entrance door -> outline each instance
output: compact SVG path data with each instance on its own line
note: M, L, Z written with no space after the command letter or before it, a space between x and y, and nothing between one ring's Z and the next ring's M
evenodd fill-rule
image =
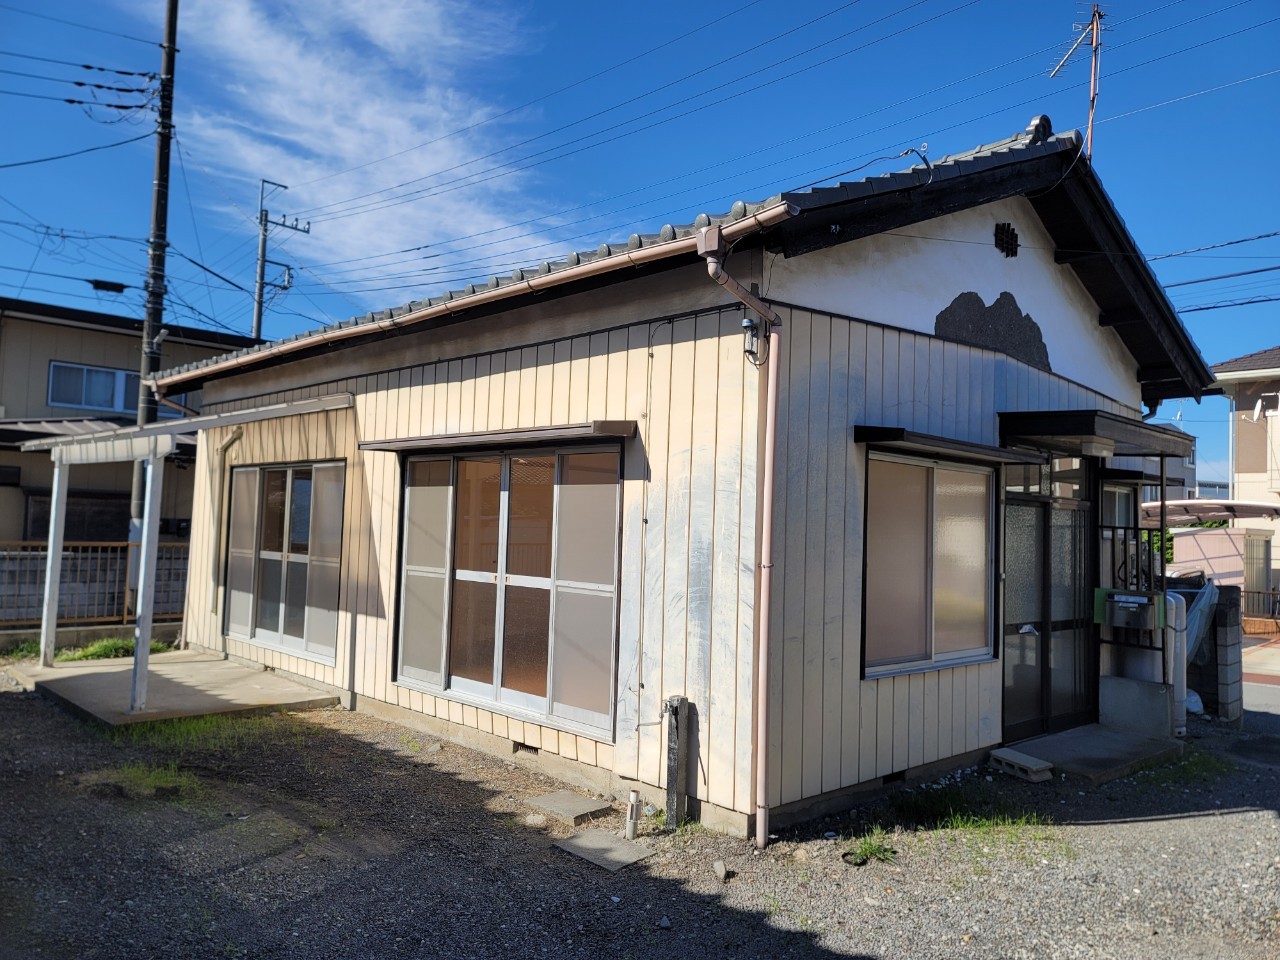
M1008 500L1005 513L1004 664L1003 740L1007 743L1092 722L1096 713L1097 666L1090 597L1090 510L1087 501L1024 501Z

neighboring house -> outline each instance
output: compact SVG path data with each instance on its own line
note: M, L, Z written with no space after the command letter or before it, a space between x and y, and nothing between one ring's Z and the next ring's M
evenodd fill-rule
M1093 623L1093 587L1150 588L1152 569L1136 527L1144 456L1187 457L1190 438L1140 420L1163 399L1199 395L1213 379L1082 152L1079 133L1055 135L1041 116L1022 135L898 174L798 190L459 290L232 355L165 370L154 382L163 395L203 388L207 421L201 425L185 634L189 641L341 690L352 706L427 723L489 749L538 751L561 777L655 793L666 783L664 703L689 698L681 726L695 816L739 834L768 806L794 816L842 803L850 790L975 761L994 745L1097 720L1100 688L1116 677L1151 675L1150 650L1126 650ZM755 322L759 310L782 319L772 339Z
M142 321L125 317L0 297L0 541L38 540L46 537L52 467L48 454L20 452L17 445L37 437L89 432L136 420ZM79 472L70 494L66 540L126 540L128 535L132 465L125 462ZM166 323L161 350L164 365L193 362L257 343L249 338ZM167 466L168 479L163 515L166 534L185 535L191 514L191 474L188 468L194 457L194 446ZM199 404L199 393L189 396L180 391L171 399L183 405ZM160 418L181 417L182 411L161 405Z
M1280 506L1280 345L1215 364L1212 369L1219 386L1230 401L1231 499ZM1242 518L1233 521L1232 527L1256 531L1241 544L1253 545L1253 554L1245 558L1246 577L1251 566L1257 568L1248 587L1258 591L1280 589L1280 554L1273 537L1278 521L1259 518ZM1255 602L1254 607L1272 609L1276 604Z

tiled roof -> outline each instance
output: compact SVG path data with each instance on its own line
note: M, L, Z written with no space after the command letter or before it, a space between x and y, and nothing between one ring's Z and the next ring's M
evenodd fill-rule
M1211 370L1216 374L1254 371L1263 370L1280 369L1280 346L1277 346L1258 351L1212 365Z
M726 213L701 213L689 224L664 226L657 234L632 234L625 243L602 243L593 250L574 252L559 260L549 261L502 276L493 275L484 283L471 285L392 308L359 316L328 326L296 334L275 343L285 343L319 337L328 331L384 321L450 302L458 302L458 309L465 309L467 297L632 251L695 236L703 227L734 223L785 201L804 211L949 179L1048 154L1079 149L1082 141L1078 130L1054 135L1047 117L1035 117L1025 131L1014 136L897 172L829 186L810 185L756 202L736 201ZM228 359L244 357L269 350L271 342L159 372L155 379L190 373Z

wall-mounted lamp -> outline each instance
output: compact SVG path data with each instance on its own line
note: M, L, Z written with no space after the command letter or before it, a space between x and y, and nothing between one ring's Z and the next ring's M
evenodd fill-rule
M741 324L744 335L744 352L750 357L757 361L759 360L759 348L761 332L761 319L751 313L744 313Z

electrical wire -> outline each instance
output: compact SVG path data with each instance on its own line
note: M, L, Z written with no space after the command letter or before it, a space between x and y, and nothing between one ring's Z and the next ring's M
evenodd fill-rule
M295 185L299 188L321 182L392 159L471 131L499 119L512 115L620 69L719 23L732 18L759 4L763 0L752 0L742 6L674 38L624 60L615 63L604 69L521 104L400 151ZM831 13L852 5L861 0L852 0Z
M35 18L58 23L97 33L116 37L154 46L163 47L162 43L134 36L48 15L22 9L6 3L0 3L0 8L23 15Z
M1207 277L1164 284L1165 289L1216 281L1257 274L1272 272L1280 270L1280 266L1272 266Z
M84 88L121 93L151 93L150 88L123 87L37 74L0 68L0 74L50 82L62 83Z
M152 72L123 70L41 56L6 50L0 50L0 56L5 56L40 62L74 67L92 71L110 73L122 76L136 76L154 80L158 79L158 74Z
M101 145L63 154L28 160L0 164L0 169L6 169L32 165L66 159L90 153L114 148L150 138L152 134L148 132L139 136L109 144Z
M137 104L126 104L106 103L98 101L88 101L76 99L51 96L11 90L0 90L0 95L7 95L30 99L59 102L74 105L92 106L120 110L133 110L147 107L147 103Z
M1280 296L1271 296L1269 297L1258 297L1184 307L1177 310L1179 314L1207 311L1272 302L1280 302Z
M1182 251L1149 257L1147 262L1153 262L1173 257L1183 256L1245 243L1271 238L1280 237L1280 231L1269 232L1244 238L1203 246Z

